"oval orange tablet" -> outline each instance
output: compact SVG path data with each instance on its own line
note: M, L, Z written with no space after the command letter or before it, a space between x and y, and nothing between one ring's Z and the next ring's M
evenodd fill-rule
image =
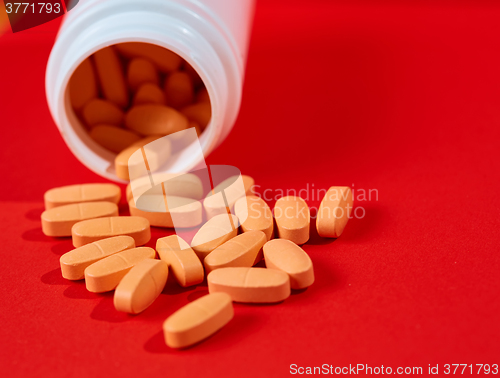
M150 225L147 219L135 216L124 216L122 217L109 217L92 219L79 222L74 225L72 229L72 239L74 247L79 247L98 240L120 235L126 235L134 238L136 246L141 246L148 242L151 236L150 229Z
M204 279L204 272L202 264L194 251L183 239L176 235L172 235L167 237L159 238L156 244L156 249L161 260L165 261L171 269L179 285L183 287L187 287L201 283Z
M230 177L214 187L213 191L208 194L204 200L203 204L208 220L216 215L227 213L226 204L226 200L229 209L232 209L235 203L239 198L244 197L252 192L254 185L254 180L252 177L245 175L241 175L241 180L238 175ZM221 195L222 191L226 199Z
M82 113L83 118L87 126L92 127L101 124L111 125L118 126L122 125L125 116L122 110L114 104L108 101L101 99L97 98L88 102L84 107Z
M136 314L141 312L151 305L154 301L161 293L166 283L168 276L168 265L164 261L153 259L146 259L141 261L131 268L121 280L115 290L114 297L114 306L116 310L129 313Z
M127 113L125 117L125 123L126 127L144 136L153 135L166 135L186 129L188 125L188 119L182 114L173 108L167 106L155 104L146 104L142 105L133 106Z
M130 61L128 66L127 73L127 81L129 86L131 90L135 92L142 84L149 83L159 86L159 78L158 73L155 67L149 60L142 58L135 58Z
M51 209L60 206L77 203L103 201L111 202L117 204L121 197L121 190L116 184L103 184L99 183L97 184L86 184L72 185L55 188L48 190L44 195L45 209Z
M129 162L132 155L138 150L150 143L162 137L159 134L154 136L150 136L139 140L120 152L115 158L115 166L116 174L120 179L129 180ZM160 165L170 157L170 146L169 141L165 141L163 144L165 148L159 153L150 150L148 155L148 165L151 170L157 169ZM145 164L143 159L142 159L136 163ZM131 165L135 165L133 161Z
M206 222L198 231L192 239L191 246L201 261L203 262L204 258L212 251L219 246L237 235L239 225L237 217L233 215L229 216L228 214L222 214L214 217Z
M110 125L96 125L90 130L89 134L92 139L98 144L114 153L118 153L143 138L135 133L129 130Z
M145 83L140 86L137 90L134 96L133 101L133 105L154 104L165 105L166 101L164 92L155 84Z
M126 186L126 197L129 202L134 196L138 197L147 192L147 194L156 194L163 195L162 182L165 189L165 194L168 196L176 196L197 199L201 199L203 195L203 187L201 179L196 175L188 173L152 173L151 176L146 176L135 179ZM153 180L154 186L151 186L151 180ZM132 185L134 189L132 190Z
M201 203L196 200L188 198L172 196L164 197L163 194L143 194L136 203L133 199L129 201L129 206L130 214L134 216L139 216L147 218L151 226L172 228L173 227L180 227L184 228L193 227L199 225L202 221L203 216Z
M213 270L225 267L251 267L259 262L262 258L262 248L267 241L266 235L261 231L250 231L239 235L224 243L208 254L204 260L205 270L207 274Z
M120 60L113 47L109 46L94 53L93 55L101 90L107 100L122 108L128 107L129 101L129 94Z
M183 114L191 121L198 123L202 129L206 128L211 118L211 104L206 102L200 102L195 104L189 105L181 109L181 113Z
M290 284L292 289L302 289L311 285L314 281L314 274L312 261L306 252L300 247L291 241L284 239L275 239L266 243L263 248L266 267L270 269L278 269L283 271L290 276Z
M75 249L66 253L60 257L60 261L62 276L69 280L77 280L84 279L84 272L87 267L96 262L113 254L129 249L135 248L135 242L133 238L129 236L118 236L100 240Z
M299 245L307 242L309 238L310 218L310 214L308 205L302 198L294 196L288 196L280 198L276 203L274 210L274 216L276 220L277 230L279 238L290 240Z
M234 214L240 219L245 219L240 226L244 232L259 230L264 232L268 240L272 239L274 226L273 216L271 210L265 201L256 196L247 196L238 200L237 200L234 206Z
M323 237L336 238L341 235L349 219L353 206L353 197L351 189L348 187L330 187L323 199L318 210L316 224L318 234Z
M163 72L169 72L177 70L180 66L182 61L181 57L171 51L159 46L151 44L139 42L129 42L116 45L115 46L122 55L129 58L142 57L147 59L157 66L158 69Z
M118 216L118 207L115 203L102 201L100 202L90 202L66 205L50 209L43 212L41 216L42 230L45 235L54 237L71 236L71 230L73 225L80 221L94 218L114 216Z
M79 65L73 73L69 81L69 95L72 106L76 111L80 111L85 105L87 103L98 96L97 84L93 65L89 56Z
M209 273L207 277L208 287L210 293L223 292L229 294L233 301L251 303L272 303L281 301L289 297L291 292L290 287L290 280L288 274L280 270L251 267L227 267L225 268L217 269Z
M165 341L168 346L174 348L183 348L196 343L204 339L213 334L229 322L233 318L234 314L231 297L224 293L217 293L204 296L186 305L167 318L163 325Z
M137 247L139 248L128 249L118 253L114 254L96 262L86 268L84 272L86 287L88 291L99 293L114 290L121 280L130 270L133 266L146 259L155 259L156 253L154 249L147 247Z
M193 84L190 77L186 72L177 71L170 74L165 81L164 89L165 91L167 101L169 105L175 108L178 108L186 106L192 103L194 99L194 93Z

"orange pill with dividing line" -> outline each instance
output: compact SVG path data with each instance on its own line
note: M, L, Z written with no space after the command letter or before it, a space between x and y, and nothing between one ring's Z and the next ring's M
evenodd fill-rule
M69 251L60 257L60 265L63 278L70 280L77 280L84 279L84 272L87 267L96 262L113 254L129 249L135 248L135 242L132 237L123 235L124 236L117 236L100 240Z
M216 293L206 295L191 302L186 305L167 318L163 324L164 335L166 344L172 348L184 348L201 341L216 332L230 321L234 317L234 312L231 297L225 293Z
M153 84L159 86L159 76L155 66L148 60L143 58L135 58L130 61L128 65L127 72L127 81L130 88L134 93L140 86L146 83Z
M225 267L210 272L207 277L208 287L210 293L224 292L230 295L233 301L237 302L252 303L273 303L282 301L289 297L291 292L290 287L290 280L288 274L280 270L252 267Z
M100 86L103 94L106 99L121 108L127 107L129 103L129 94L120 60L113 47L112 46L108 46L94 53L93 55Z
M192 239L191 246L199 258L202 262L209 253L219 246L237 235L239 225L237 216L226 214L218 215L207 221L198 231Z
M110 125L96 125L90 130L89 134L92 139L98 144L112 152L116 153L120 152L134 143L143 138L135 133L129 130Z
M291 241L284 239L275 239L266 243L263 248L266 267L270 269L278 269L283 271L289 275L290 279L290 284L292 289L302 289L311 285L314 281L314 274L312 261L307 253L300 247Z
M69 95L71 104L76 111L78 112L91 100L98 96L97 84L93 64L90 57L88 57L79 65L73 73L69 81Z
M65 205L46 210L41 215L42 230L45 235L55 237L72 236L72 226L80 221L102 217L118 216L118 207L115 203L103 201L99 202L89 202Z
M348 187L330 187L323 199L317 213L316 226L319 235L323 237L336 238L341 235L349 219L353 206L353 197L351 189Z
M122 279L130 270L133 266L146 259L155 259L156 253L154 249L147 247L138 247L129 249L116 253L94 263L87 267L84 272L87 291L99 293L114 290Z
M118 126L122 125L124 120L125 115L121 109L111 102L103 99L96 98L88 102L83 109L82 114L83 119L88 127L92 127L96 125L102 124Z
M170 74L165 81L164 88L166 96L167 102L169 105L175 108L180 108L188 105L192 103L194 99L194 92L193 85L192 81L190 77L187 73L181 71L177 71Z
M261 231L251 231L238 235L219 246L207 255L204 260L205 270L207 274L213 270L225 267L251 267L261 261L263 256L262 248L267 241L266 235Z
M234 214L240 219L244 219L241 225L242 231L246 232L258 230L265 233L267 240L269 240L273 237L274 223L273 216L271 210L267 204L262 198L252 195L248 195L237 200L234 206Z
M173 52L160 46L147 43L137 42L128 42L115 45L116 49L125 57L130 58L140 57L145 58L152 62L161 72L171 72L177 70L180 66L182 62L182 58Z
M231 210L238 199L250 194L251 194L254 186L254 180L252 177L245 175L240 176L232 176L218 184L206 197L203 203L208 219L210 219L216 215L227 213L226 203L230 210Z
M164 261L153 259L146 259L139 262L130 269L121 280L115 289L113 302L116 310L119 311L133 314L137 314L148 308L161 293L166 283L168 276L168 265Z
M211 104L208 102L200 102L184 107L179 111L183 114L191 121L198 123L202 129L205 129L209 122L211 118Z
M55 207L78 203L105 201L117 204L120 200L121 196L121 188L114 184L106 183L90 183L88 184L84 184L72 185L54 188L46 191L44 195L45 209L51 209Z
M196 254L186 241L176 235L172 235L157 239L156 249L161 260L165 261L170 268L180 286L185 287L192 286L203 282L204 278L204 269L199 259Z
M299 245L305 243L309 240L310 226L310 213L308 205L302 198L295 196L287 196L279 199L276 203L274 209L274 216L276 221L278 237L283 239L287 239Z
M79 247L93 242L99 240L120 235L126 235L134 238L136 246L140 246L145 244L151 239L150 225L148 220L144 218L135 216L118 216L116 217L106 217L87 220L76 223L72 228L72 239L74 247Z
M126 127L144 136L155 135L166 135L184 130L188 127L188 118L173 108L167 106L156 104L144 104L134 106L128 111L125 117L125 123Z
M145 83L140 86L135 93L133 100L133 105L153 104L166 105L166 101L164 92L155 84L149 83Z
M115 158L115 166L116 174L120 179L129 180L129 165L133 170L135 166L141 166L146 164L142 157L131 162L130 159L134 153L144 147L144 152L147 156L149 170L154 172L157 169L170 157L171 150L169 141L167 140L162 144L162 148L159 150L149 149L145 148L146 145L162 137L161 135L154 135L139 140L120 152Z

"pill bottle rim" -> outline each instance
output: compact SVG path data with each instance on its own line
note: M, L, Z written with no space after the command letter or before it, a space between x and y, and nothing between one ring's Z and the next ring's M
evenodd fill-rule
M104 47L126 42L141 42L154 44L165 48L175 53L188 62L199 75L208 91L212 110L212 118L200 137L200 144L205 157L227 136L236 118L241 100L242 81L237 78L242 76L243 65L237 61L231 41L218 28L216 23L210 22L211 15L203 14L203 20L209 20L198 25L189 21L199 17L206 9L194 9L199 13L194 13L192 8L187 9L175 3L163 3L165 12L159 12L154 8L162 0L144 0L139 10L133 1L126 2L128 6L123 7L123 0L110 0L100 3L96 0L84 3L78 14L72 12L68 13L48 61L46 77L46 91L49 108L65 142L73 153L83 164L96 173L116 182L126 182L116 176L113 163L116 155L100 146L92 140L71 107L68 88L69 79L76 69L86 58ZM190 152L188 147L177 165L173 166L172 172L184 172L194 169L204 163L189 158L199 155ZM151 5L152 9L147 9L146 4Z

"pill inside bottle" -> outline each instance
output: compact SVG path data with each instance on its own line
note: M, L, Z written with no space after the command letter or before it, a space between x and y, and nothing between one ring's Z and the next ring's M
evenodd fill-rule
M177 54L161 46L143 42L125 42L104 47L84 59L75 69L70 77L66 91L66 110L72 128L79 139L80 153L93 155L93 159L111 179L128 181L128 174L123 174L115 161L120 152L136 145L138 140L152 136L159 137L173 134L196 126L196 132L201 142L205 137L206 131L211 128L212 107L210 99L210 92L193 66ZM150 91L145 94L145 88Z

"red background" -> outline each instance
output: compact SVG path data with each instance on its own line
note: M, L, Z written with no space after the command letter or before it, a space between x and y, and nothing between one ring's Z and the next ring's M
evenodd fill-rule
M208 159L209 164L229 164L254 177L262 189L328 188L333 185L348 185L358 189L377 189L378 199L354 202L366 210L365 218L351 220L339 240L320 239L312 228L311 241L304 246L314 262L316 283L304 292L294 294L282 304L266 306L235 304L235 318L216 335L185 351L174 351L165 346L160 325L176 309L207 292L204 286L182 290L171 282L157 301L138 317L115 312L111 294L98 295L87 292L83 283L61 279L58 258L71 248L71 240L44 237L40 225L43 192L52 187L78 183L104 181L80 164L64 144L49 114L44 93L44 72L59 20L27 31L0 37L1 210L0 317L0 365L3 376L219 376L288 376L291 364L302 366L365 364L373 366L421 366L451 364L500 364L499 246L500 94L500 3L480 1L445 2L277 1L258 2L250 48L242 108L237 123L227 140ZM166 231L156 229L151 244Z

